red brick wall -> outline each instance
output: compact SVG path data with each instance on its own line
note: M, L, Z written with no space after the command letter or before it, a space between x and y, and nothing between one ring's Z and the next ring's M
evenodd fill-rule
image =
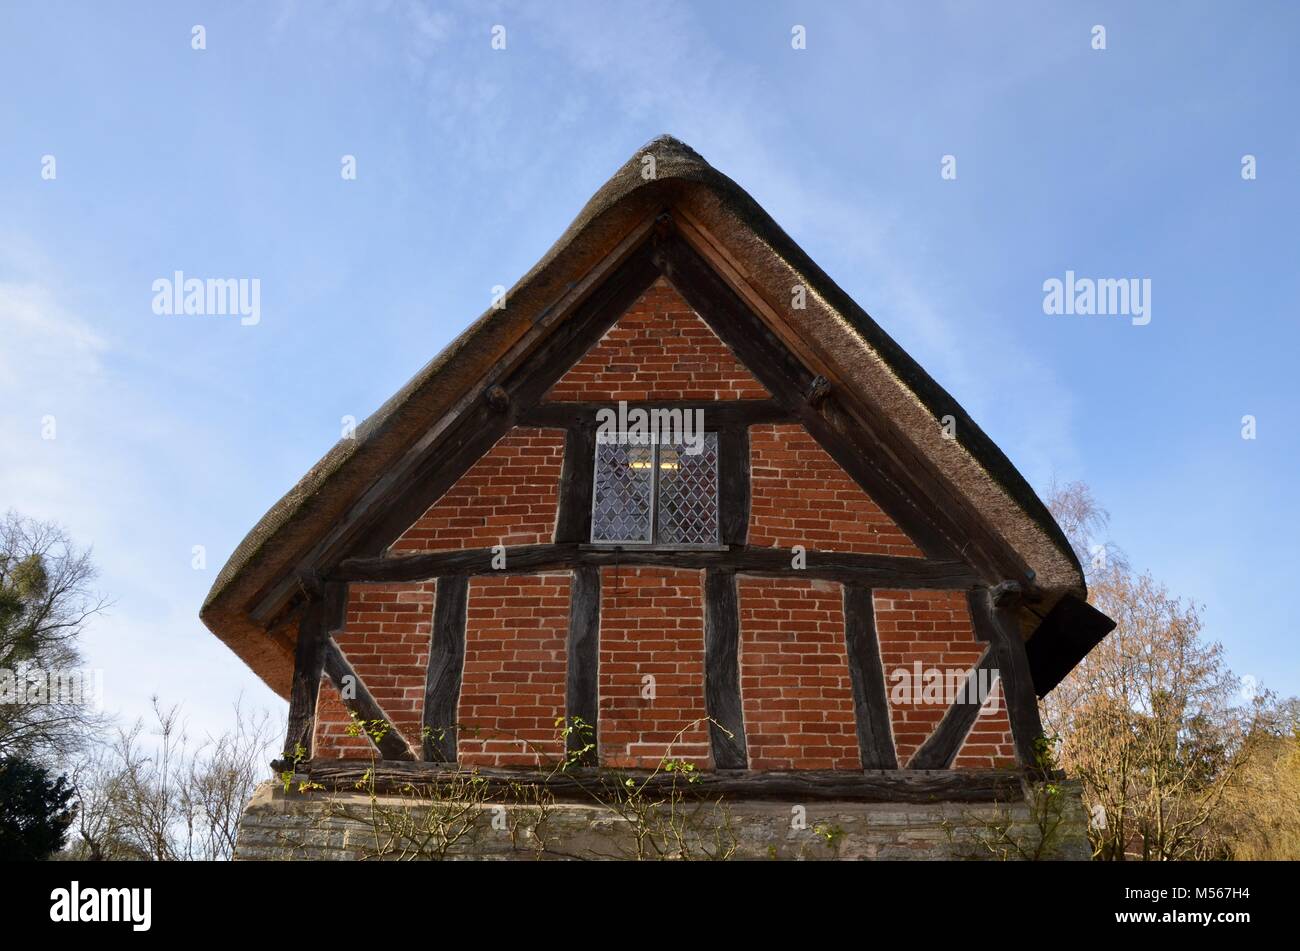
M741 578L738 583L740 622L740 673L746 736L751 769L861 769L845 641L842 588L838 584L801 579Z
M752 769L859 769L839 586L805 579L740 578L740 665L743 708ZM702 571L608 566L602 570L600 754L605 765L654 766L664 754L709 766L707 727L691 729L670 752L667 746L684 726L706 716L704 701ZM564 755L554 722L564 716L565 644L569 612L569 574L535 576L491 575L471 579L466 636L466 657L460 711L459 756L470 765L534 765L539 761L522 740L552 759ZM977 664L985 645L975 640L962 592L877 591L875 609L893 733L902 767L938 724L948 705L923 702L917 682L910 699L898 698L896 670L967 670ZM352 585L345 629L335 635L346 656L407 739L418 745L435 585ZM956 769L1015 765L1014 748L1000 690L995 690L954 762ZM317 714L314 754L323 758L372 756L368 740L346 735L350 719L332 684L323 680ZM646 674L654 676L655 697L642 697Z
M321 681L317 704L317 713L313 743L313 756L324 758L368 758L379 755L368 737L349 734L350 715L328 676L324 676Z
M1015 765L1015 749L1007 713L1004 706L1001 684L997 681L981 709L981 713L953 763L954 768L992 768Z
M424 584L350 584L344 629L335 634L336 641L368 689L409 742L418 746L421 740L423 702L435 586L432 582ZM370 756L367 742L340 742L340 737L350 718L341 704L318 704L315 755L323 757Z
M570 599L570 576L567 572L541 575L495 575L474 577L470 581L467 613L465 662L458 716L458 757L460 764L488 766L537 765L562 758L565 747L555 720L565 717L566 644Z
M703 616L703 571L615 566L603 568L601 577L599 751L603 765L655 767L664 755L706 766L709 761L707 723L694 727L673 744L676 734L689 724L707 716L704 703ZM643 697L645 675L654 677L654 698Z
M750 427L752 498L748 540L750 544L786 548L802 544L805 548L855 553L918 557L922 554L870 497L843 470L801 425L761 425Z
M967 671L977 664L987 644L975 640L964 593L937 591L882 591L875 591L874 608L893 732L900 766L904 766L941 720L948 706L946 697L941 703L926 703L923 696L924 681L917 682L914 665L919 662L922 670ZM1014 753L1000 742L968 742L960 765L1000 765L1014 763ZM982 740L1010 730L1005 711L1001 704L997 713L982 714L974 731ZM910 699L901 698L902 687L911 682ZM894 677L901 670L910 675L907 681Z
M565 437L563 430L513 428L482 457L390 547L396 552L433 551L549 542L553 539L557 512L558 484L562 466Z
M762 399L770 395L662 276L640 297L618 321L548 392L546 399L579 401L670 399Z
M602 570L599 750L606 765L653 766L665 755L709 766L708 726L695 726L669 751L668 746L687 724L705 718L702 571L608 566ZM839 587L800 578L740 580L742 701L752 767L859 769ZM534 765L524 739L554 758L563 754L554 721L563 716L570 576L564 573L541 576L491 575L471 579L465 665L460 710L459 757L468 765ZM670 286L660 279L552 390L551 399L604 400L764 398L767 393ZM751 428L753 490L749 538L751 544L919 557L914 544L799 425L766 425ZM392 546L397 553L547 542L553 538L565 434L559 430L516 428L500 440ZM431 584L353 585L340 645L376 698L409 740L418 745L435 589ZM876 609L886 675L914 664L965 669L976 663L984 646L974 640L962 593L877 592ZM1014 758L1004 709L982 714L956 761L959 767L1000 765ZM322 689L316 732L317 756L369 756L368 741L345 736L348 715L328 684ZM891 703L891 722L902 766L940 721L946 704ZM654 698L642 697L646 674L654 677Z

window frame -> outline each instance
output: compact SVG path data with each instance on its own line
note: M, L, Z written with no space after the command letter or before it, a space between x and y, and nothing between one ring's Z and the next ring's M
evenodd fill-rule
M610 444L597 438L592 455L592 492L590 505L591 521L587 545L600 548L632 548L665 551L704 551L725 550L729 547L722 542L722 502L721 457L722 433L716 430L705 430L701 435L714 437L713 483L715 488L713 533L715 541L698 543L664 543L659 540L660 449L682 444L664 443L657 439L631 441L626 432L615 433L613 443L650 448L652 455L649 515L650 539L645 541L633 539L627 540L598 540L594 538L596 527L596 495L600 486L599 471L601 446Z

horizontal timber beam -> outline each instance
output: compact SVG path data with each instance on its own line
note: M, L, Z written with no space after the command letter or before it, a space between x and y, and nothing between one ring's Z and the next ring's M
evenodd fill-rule
M373 779L376 791L399 790L457 782L473 777L487 781L489 794L510 791L529 784L546 789L559 800L591 801L593 794L613 794L629 780L653 799L675 790L688 798L799 802L818 801L919 803L948 802L1008 802L1024 798L1021 772L1014 770L919 771L915 770L762 772L744 771L707 771L694 773L688 783L672 772L586 768L561 770L481 768L470 771L439 768L436 764L361 760L320 759L299 765L299 773L329 789L349 789Z
M472 575L493 573L526 574L584 566L639 565L684 568L719 568L749 574L804 577L850 583L875 588L970 590L982 583L969 566L957 561L814 551L806 552L805 567L794 569L790 549L742 546L723 550L673 550L591 546L575 543L512 546L504 549L504 568L494 567L494 549L475 549L408 555L349 559L342 562L328 580L356 582L405 582L424 581L452 574Z
M534 326L484 375L484 382L463 396L433 427L407 449L401 460L374 479L361 496L334 521L326 535L300 557L294 571L263 589L249 601L249 613L255 622L268 627L294 599L297 574L323 575L348 556L378 556L517 422L519 412L536 404L549 387L593 344L660 275L645 228L638 228L622 242L597 280L584 284L579 300L565 293L563 302L536 319Z

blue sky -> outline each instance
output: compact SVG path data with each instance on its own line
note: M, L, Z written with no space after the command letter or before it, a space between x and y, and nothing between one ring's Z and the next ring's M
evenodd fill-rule
M94 552L115 607L87 635L88 662L104 670L108 706L134 718L154 693L185 704L193 731L221 730L235 696L280 713L284 707L197 620L199 604L221 564L246 531L338 438L341 416L365 417L487 306L493 284L511 285L549 247L594 190L647 139L669 131L743 185L827 271L959 399L1041 493L1053 480L1085 479L1112 514L1112 535L1136 565L1206 605L1207 635L1223 642L1234 669L1284 693L1300 693L1293 575L1299 531L1297 409L1300 182L1299 12L1289 3L860 4L776 3L7 3L0 10L0 508L61 522ZM1152 322L1044 315L1042 283L1071 269L1081 276L1150 278ZM192 276L260 278L262 321L154 315L151 282L178 270ZM1242 181L1242 155L1257 156L1258 179ZM957 180L940 178L941 156L956 156ZM357 180L339 176L344 154L357 156ZM1258 439L1240 438L1244 414L1257 417ZM1093 25L1105 25L1107 50L1091 49ZM192 25L206 27L206 50L191 49ZM807 49L791 49L793 25L806 26ZM494 24L506 26L506 50L490 48ZM207 547L207 569L191 568L193 545ZM41 179L43 155L55 156L57 179ZM56 417L57 439L41 439L41 419Z

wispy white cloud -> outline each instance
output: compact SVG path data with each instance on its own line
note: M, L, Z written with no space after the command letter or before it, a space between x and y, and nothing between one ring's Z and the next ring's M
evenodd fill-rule
M255 684L239 660L202 628L195 609L212 574L192 571L188 520L201 521L193 493L204 480L197 477L167 487L169 476L179 467L191 466L212 448L173 412L151 400L141 385L124 386L119 362L138 363L96 328L112 326L101 316L93 322L69 299L67 277L29 242L10 235L0 245L0 412L0 507L65 526L79 546L90 547L100 572L97 584L115 604L108 614L93 620L82 639L87 666L103 671L106 709L130 719L147 715L151 696L160 692L165 703L185 701L196 730L220 731L228 718L232 684L246 682L250 700L260 707L278 707L270 691Z
M6 344L0 351L0 392L7 390L13 393L47 387L63 387L99 371L106 342L89 324L63 310L46 287L38 284L0 283L0 336Z

